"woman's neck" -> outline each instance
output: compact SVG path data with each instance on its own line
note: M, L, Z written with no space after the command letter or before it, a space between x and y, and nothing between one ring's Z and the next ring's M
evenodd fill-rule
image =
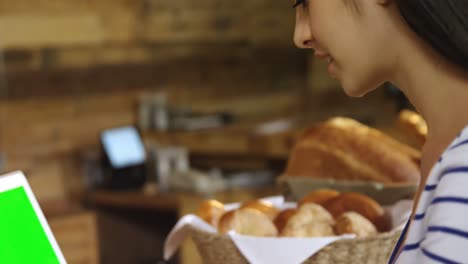
M422 177L422 183L424 183L431 169L445 149L450 144L460 131L464 127L468 125L468 75L457 67L448 62L434 51L417 38L400 47L400 54L406 54L396 60L395 69L392 82L399 86L427 122L428 126L428 137L425 145L423 149L421 167Z

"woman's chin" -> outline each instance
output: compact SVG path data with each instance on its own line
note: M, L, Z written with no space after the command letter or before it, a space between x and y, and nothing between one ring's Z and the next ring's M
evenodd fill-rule
M362 89L359 89L359 87L353 87L344 83L342 83L342 87L346 95L350 96L348 97L353 97L358 98L363 97L366 93L367 95L367 91Z
M362 83L353 81L351 80L347 80L343 78L341 81L341 84L344 91L348 96L358 98L365 96L368 93L373 90L375 90L376 87L373 86L368 84L367 85Z

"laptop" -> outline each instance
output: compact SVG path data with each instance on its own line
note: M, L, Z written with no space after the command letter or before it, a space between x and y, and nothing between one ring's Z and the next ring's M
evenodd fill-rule
M66 262L62 253L41 210L37 201L24 175L22 172L14 172L0 177L0 263L17 264L29 264L33 263L44 264L61 264Z

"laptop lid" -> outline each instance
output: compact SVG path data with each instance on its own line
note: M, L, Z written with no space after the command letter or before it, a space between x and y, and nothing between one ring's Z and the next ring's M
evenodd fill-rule
M14 172L0 177L0 263L19 264L43 263L52 264L62 264L66 262L34 195L23 173L21 172Z

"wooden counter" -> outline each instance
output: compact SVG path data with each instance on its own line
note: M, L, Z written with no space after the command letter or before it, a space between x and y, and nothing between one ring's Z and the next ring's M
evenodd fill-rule
M242 202L262 197L280 194L279 188L272 186L256 189L236 189L219 192L208 195L186 192L182 192L160 193L156 191L150 193L141 191L115 191L101 190L92 192L87 195L87 200L92 206L112 208L127 209L154 210L163 210L176 211L181 215L194 212L201 201L205 199L216 199L224 203Z
M168 210L177 211L179 208L179 199L177 195L161 194L145 194L141 192L136 191L132 192L97 191L92 193L88 195L88 200L92 205L105 207L125 209L132 209L155 210Z

